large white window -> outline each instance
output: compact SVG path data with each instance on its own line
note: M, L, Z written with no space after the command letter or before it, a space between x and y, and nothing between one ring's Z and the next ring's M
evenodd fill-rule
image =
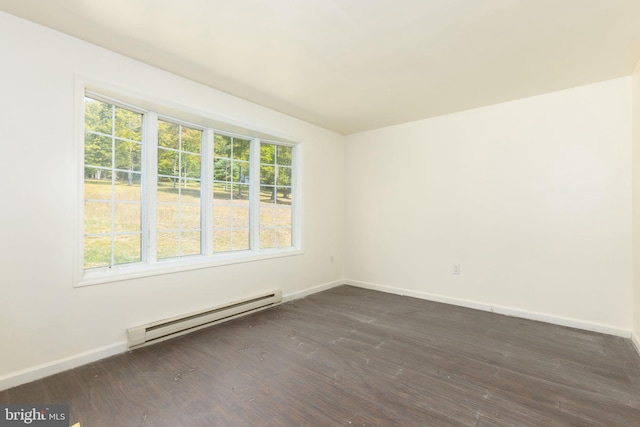
M82 239L81 284L90 284L192 268L296 253L300 250L296 224L296 145L289 142L248 136L204 125L199 125L93 93L87 93L84 98ZM207 124L206 117L196 122Z

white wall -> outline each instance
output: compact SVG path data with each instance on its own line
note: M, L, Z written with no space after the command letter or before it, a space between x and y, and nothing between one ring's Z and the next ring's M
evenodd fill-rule
M640 60L637 65L632 78L633 82L632 98L633 148L633 262L634 272L633 276L634 292L633 304L634 310L634 340L639 353L640 351Z
M570 324L629 336L632 326L631 199L631 77L625 78L348 136L346 148L346 218L345 276L356 284L472 306ZM453 263L461 264L461 275L452 275Z
M317 286L331 285L342 276L344 137L176 76L34 24L0 12L0 141L2 165L0 224L0 264L2 276L0 286L0 389L81 361L123 350L127 327L226 302L276 288L288 296ZM74 73L79 73L148 95L236 121L257 128L287 135L304 143L304 254L296 256L79 288L72 288L74 211L76 204L74 149ZM335 264L328 263L330 255L335 256ZM71 357L67 364L58 362Z

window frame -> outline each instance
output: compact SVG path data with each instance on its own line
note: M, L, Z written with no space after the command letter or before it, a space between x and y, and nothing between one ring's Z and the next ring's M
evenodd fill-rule
M134 92L83 76L75 75L75 103L74 119L76 180L76 206L74 218L74 262L73 287L79 287L192 270L299 255L304 253L302 246L302 175L301 171L303 144L293 139L273 132L256 130L249 126L193 108L162 100L152 99ZM141 262L87 270L84 267L84 184L85 96L138 112L143 114L142 132L143 136L142 149L141 191L142 229ZM201 254L157 260L157 232L151 232L152 227L157 229L158 129L158 120L164 120L202 130L201 165ZM250 140L250 169L249 220L250 248L246 250L213 253L213 147L215 133L246 139ZM259 248L260 179L260 144L263 140L267 144L285 145L292 148L292 246L284 248Z

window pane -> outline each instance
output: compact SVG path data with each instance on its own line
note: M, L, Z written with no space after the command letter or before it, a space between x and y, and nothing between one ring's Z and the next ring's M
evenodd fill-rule
M231 158L231 137L224 135L219 134L215 134L214 139L214 156L219 157Z
M157 196L158 202L178 203L179 199L179 182L177 178L172 178L160 177L157 184L158 194Z
M248 229L242 229L240 230L234 230L232 233L232 250L247 250L250 248L249 243L250 234Z
M139 232L141 229L141 214L140 205L136 203L115 203L114 206L115 232Z
M182 256L197 255L201 253L200 234L199 232L185 232L180 234L180 255Z
M279 227L285 226L286 227L291 227L292 223L292 212L290 208L279 208L275 210L275 225Z
M288 247L292 246L292 237L291 228L277 228L276 231L276 247Z
M113 112L112 105L108 104L86 97L85 98L85 130L88 131L98 132L108 134L112 134L112 120Z
M232 250L231 241L231 231L227 230L214 230L214 252L224 252Z
M267 166L261 165L260 172L260 183L263 184L270 185L274 185L275 183L275 166Z
M195 203L200 204L200 181L199 181L189 179L185 181L182 181L182 185L180 188L180 193L181 199L179 200L183 203Z
M234 161L233 166L233 181L235 182L249 184L250 170L249 162L239 161Z
M291 186L291 181L292 169L289 167L278 166L277 178L277 185L280 186Z
M84 236L84 268L86 269L102 267L108 267L111 263L111 236L103 237L98 237Z
M131 140L138 141L142 141L142 115L116 106L115 109L116 122L115 131L115 136Z
M187 152L194 153L201 153L202 131L200 130L186 127L182 127L182 150Z
M112 187L111 172L100 169L90 168L85 168L84 195L85 199L102 200L112 200Z
M158 206L157 213L157 228L160 230L179 230L179 205L166 204L162 204Z
M261 206L260 211L260 225L263 226L271 226L275 225L275 209L269 207L265 207Z
M287 166L292 164L292 147L281 146L277 146L277 164L280 165L287 165Z
M250 141L248 140L233 138L233 158L235 159L248 161L250 153Z
M133 234L131 235L119 235L115 236L114 245L114 250L115 264L121 264L132 263L141 261L141 234Z
M112 208L112 203L84 202L84 234L99 234L110 233L112 230L111 226Z
M260 228L260 248L271 248L275 247L275 230L272 228Z
M161 147L171 148L175 150L179 149L180 134L179 131L179 125L160 120L158 122L158 146Z
M227 228L231 227L231 208L227 206L213 206L213 214L214 228Z
M85 135L84 149L85 164L92 166L99 166L107 168L112 168L112 149L113 141L110 137L89 133Z
M276 200L276 204L279 205L283 205L290 206L291 204L290 193L291 195L291 188L286 187L284 188L278 187L276 193L277 197Z
M260 148L261 156L261 163L266 164L275 164L275 150L276 146L272 144L261 144Z
M214 183L214 203L229 201L231 197L231 185L229 184Z
M179 176L180 166L179 152L160 148L158 148L158 174L168 176L175 177Z
M266 203L271 202L271 203L275 202L275 187L271 186L261 186L260 191L260 201L264 203Z
M223 159L214 159L214 180L217 181L230 182L232 176L231 161Z
M201 225L200 218L200 206L182 206L181 209L180 224L180 228L185 230L188 229L200 229Z
M249 194L249 185L239 184L234 184L232 187L233 192L232 197L234 203L248 204Z
M141 169L141 145L137 143L128 141L116 140L115 162L115 166L117 169L121 169L139 172Z
M239 207L234 207L232 211L232 224L234 228L242 228L249 227L249 208Z
M128 173L119 173L116 175L120 178L115 182L114 189L114 196L115 200L122 200L141 201L141 175L137 173Z
M157 235L157 255L158 259L164 259L173 257L177 257L179 253L178 248L178 232L159 232Z
M189 154L185 154L182 159L182 174L188 178L196 179L200 179L201 167L201 158L199 155Z

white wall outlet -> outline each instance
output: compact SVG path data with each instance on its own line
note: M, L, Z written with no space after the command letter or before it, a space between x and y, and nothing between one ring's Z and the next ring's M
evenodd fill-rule
M332 265L334 262L334 257L332 254L329 258L329 261Z
M455 275L460 275L461 273L460 264L453 264L452 269L452 273Z

